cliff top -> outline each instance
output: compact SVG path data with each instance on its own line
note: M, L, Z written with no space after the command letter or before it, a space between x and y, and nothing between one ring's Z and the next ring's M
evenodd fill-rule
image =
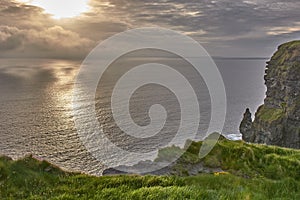
M273 60L277 61L277 64L281 65L287 62L289 62L300 61L300 41L293 41L283 44L278 47L278 51L273 55L271 62Z

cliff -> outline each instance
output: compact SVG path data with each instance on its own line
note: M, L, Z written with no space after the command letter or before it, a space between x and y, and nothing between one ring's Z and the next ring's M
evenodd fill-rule
M262 143L270 145L275 145L292 148L300 148L300 67L300 41L293 41L279 46L278 50L267 64L266 70L265 81L267 88L266 98L263 105L256 112L254 121L252 121L249 109L246 110L243 120L240 126L240 131L243 136L244 141L256 143Z

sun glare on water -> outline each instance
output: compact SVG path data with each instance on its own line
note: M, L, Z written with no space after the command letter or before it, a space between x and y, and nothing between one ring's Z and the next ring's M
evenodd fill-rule
M42 8L48 13L52 15L54 19L69 18L79 16L80 14L89 10L88 1L90 0L18 0L21 2L31 5L37 6Z

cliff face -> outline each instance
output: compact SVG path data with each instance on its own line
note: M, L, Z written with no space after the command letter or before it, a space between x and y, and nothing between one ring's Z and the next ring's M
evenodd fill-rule
M240 131L243 136L243 140L249 142L269 144L292 148L300 148L300 70L300 41L294 41L281 45L268 63L266 70L265 81L267 88L266 97L264 103L258 110L255 115L255 119L252 123L251 112L247 109L240 127Z

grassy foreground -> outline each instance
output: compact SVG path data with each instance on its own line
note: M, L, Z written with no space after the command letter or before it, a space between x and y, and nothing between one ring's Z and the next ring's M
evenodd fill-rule
M252 145L241 142L235 142L221 139L210 154L202 160L196 157L202 142L193 142L179 161L175 168L179 174L185 175L185 165L190 165L201 161L205 166L222 168L226 173L206 174L202 173L196 176L112 176L96 177L80 174L65 172L45 161L39 161L31 157L27 157L21 160L14 161L6 157L0 157L0 199L214 199L300 199L300 151L275 147L269 147L261 145ZM174 147L163 150L159 153L169 153Z

